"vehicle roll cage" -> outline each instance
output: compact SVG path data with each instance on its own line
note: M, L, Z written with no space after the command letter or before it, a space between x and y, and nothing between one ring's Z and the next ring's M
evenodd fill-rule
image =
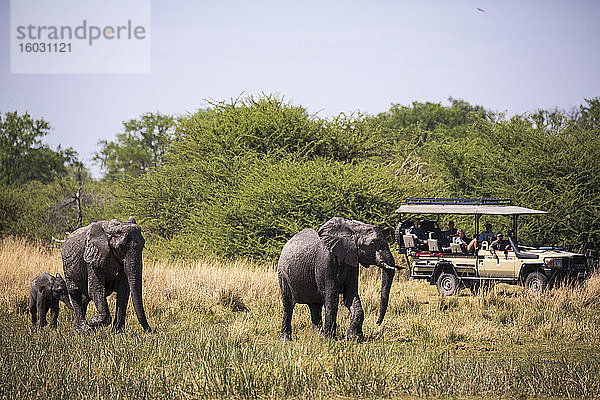
M406 204L414 205L419 204L435 204L442 205L446 204L463 205L511 205L511 199L490 199L482 198L478 199L456 198L407 198L405 200Z
M475 234L479 233L479 220L482 215L503 215L512 217L512 229L510 235L516 243L517 237L518 219L519 215L547 214L547 212L523 207L513 206L510 199L502 199L480 198L475 199L461 198L407 198L404 205L400 206L396 212L399 214L451 214L474 215L475 219Z

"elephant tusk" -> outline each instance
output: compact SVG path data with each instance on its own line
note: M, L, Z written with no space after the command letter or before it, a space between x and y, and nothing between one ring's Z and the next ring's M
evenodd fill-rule
M383 267L382 268L394 270L396 268L394 268L390 266L386 263L385 262L381 262L379 265L379 267Z
M382 268L393 270L399 269L398 270L404 269L404 267L393 267L384 262L381 262L378 266Z

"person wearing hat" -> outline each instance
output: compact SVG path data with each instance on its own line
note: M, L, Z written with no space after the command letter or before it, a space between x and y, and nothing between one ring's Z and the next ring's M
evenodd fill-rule
M500 251L504 251L505 253L509 250L510 246L510 243L506 240L504 240L502 232L498 232L496 235L496 240L492 242L490 246L490 250L492 253L494 258L498 261L498 257L496 253L496 250Z
M418 244L424 244L426 239L424 230L420 227L420 222L421 222L419 218L415 218L413 221L413 226L410 227L406 232L414 237Z
M452 243L458 244L461 246L461 250L464 252L468 252L467 247L469 242L463 229L459 228L457 230L457 236L454 237Z

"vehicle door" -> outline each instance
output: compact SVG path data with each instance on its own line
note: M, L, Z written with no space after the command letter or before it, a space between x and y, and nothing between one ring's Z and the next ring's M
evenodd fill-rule
M495 278L498 279L503 278L514 279L516 275L519 261L512 249L508 251L496 251L496 258L491 251L486 249L487 250L479 250L478 271L481 277Z

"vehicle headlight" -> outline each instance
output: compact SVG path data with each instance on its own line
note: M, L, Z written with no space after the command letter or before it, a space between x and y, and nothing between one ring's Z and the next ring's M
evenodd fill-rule
M551 268L562 268L563 264L563 259L561 258L547 258L544 260L546 265Z

